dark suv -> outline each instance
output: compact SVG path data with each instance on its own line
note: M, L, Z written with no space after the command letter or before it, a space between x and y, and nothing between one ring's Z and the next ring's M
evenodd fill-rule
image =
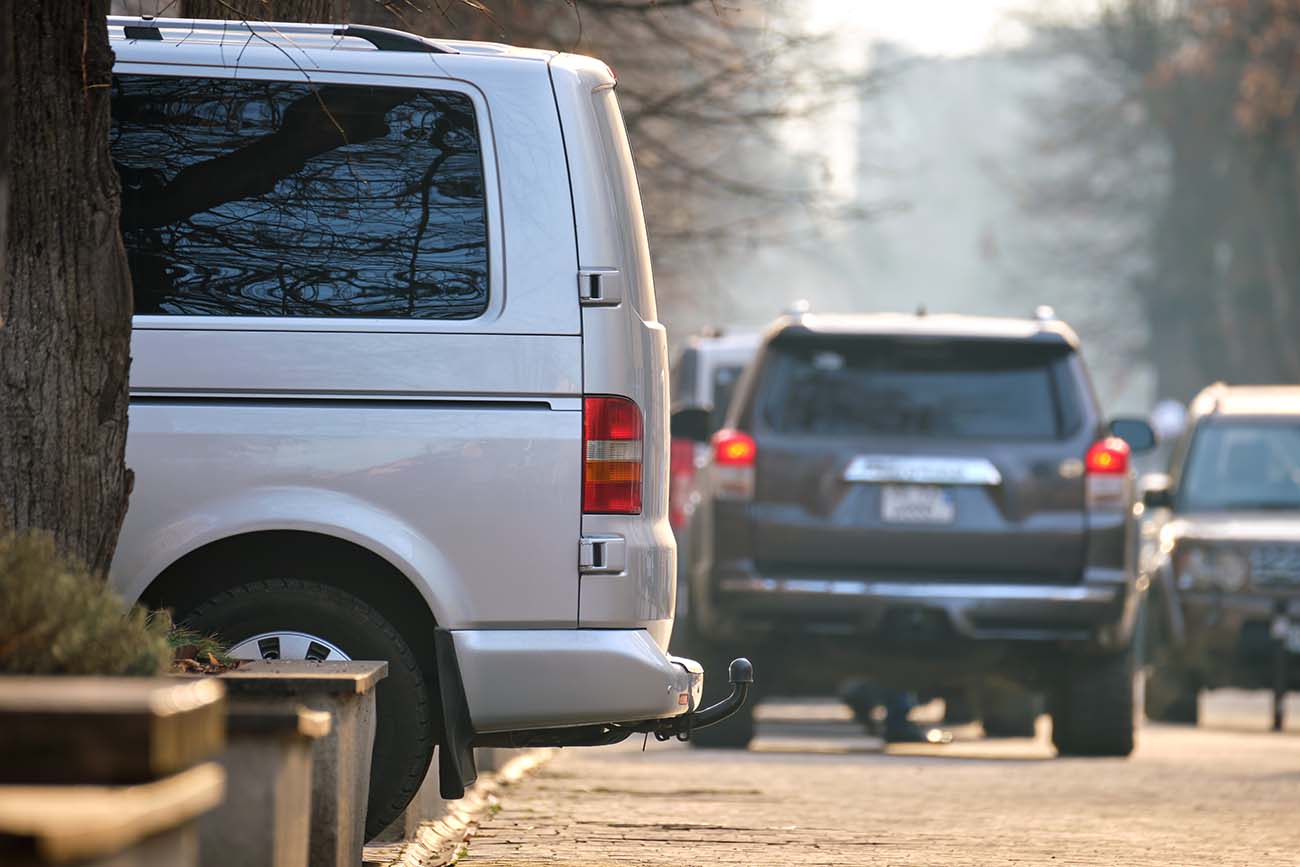
M1191 404L1189 427L1172 452L1170 475L1147 477L1144 500L1154 525L1157 547L1148 565L1153 591L1149 617L1152 670L1146 693L1148 716L1162 721L1195 723L1198 716L1198 691L1203 687L1273 688L1276 694L1275 719L1280 726L1281 697L1300 685L1300 549L1300 386L1229 386L1217 384L1204 390Z
M1056 320L885 315L807 316L780 319L767 334L729 409L727 427L712 436L712 462L691 538L688 601L674 636L674 649L711 659L737 643L755 647L763 692L827 693L847 678L864 676L884 685L943 694L989 683L1046 692L1056 746L1062 754L1127 755L1133 746L1133 627L1138 604L1130 449L1150 449L1155 437L1143 420L1102 420L1071 329ZM698 734L702 745L744 746L753 735L752 714Z

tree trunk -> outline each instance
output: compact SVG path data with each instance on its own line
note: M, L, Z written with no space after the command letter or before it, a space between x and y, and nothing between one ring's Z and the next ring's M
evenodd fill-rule
M348 20L348 0L185 0L183 17L218 19L246 19L250 21L291 21L313 23L338 23Z
M127 504L131 476L124 465L132 291L119 229L119 185L108 151L109 91L112 57L106 29L107 0L0 3L0 30L24 49L13 55L13 119L9 144L9 242L0 294L0 517L0 531L41 528L52 532L60 549L97 571L107 571Z
M0 298L7 287L7 269L4 265L7 260L10 181L10 144L13 119L13 30L6 13L0 12ZM4 321L0 318L0 329Z

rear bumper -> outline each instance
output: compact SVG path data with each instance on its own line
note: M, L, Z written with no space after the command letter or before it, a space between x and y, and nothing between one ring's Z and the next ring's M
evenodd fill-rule
M704 672L697 661L667 655L645 629L559 629L555 630L460 630L451 632L474 732L482 733L670 718L700 708Z
M840 578L824 580L802 577L729 576L718 580L714 615L722 628L744 630L745 623L778 617L788 624L846 623L865 633L881 633L899 621L917 620L915 614L937 615L956 638L983 640L1092 640L1107 646L1124 644L1129 638L1136 609L1135 598L1122 572L1105 570L1076 585L1062 585L1013 583L921 582Z

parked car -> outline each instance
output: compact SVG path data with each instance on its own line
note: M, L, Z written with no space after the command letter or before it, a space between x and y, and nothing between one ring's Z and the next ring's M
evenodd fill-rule
M882 314L784 317L769 330L731 405L724 429L713 435L706 493L694 518L687 612L678 619L674 648L712 661L730 642L746 641L764 672L762 691L829 693L848 676L864 676L887 686L944 694L987 683L1047 692L1055 742L1062 755L1125 755L1133 749L1133 627L1142 591L1136 574L1131 451L1152 447L1155 435L1143 420L1102 420L1072 331L1060 321ZM753 736L752 714L741 714L696 739L701 744L742 747Z
M667 518L668 349L656 307L637 185L610 69L591 58L487 44L435 41L372 27L113 18L112 155L122 180L122 228L136 292L128 461L136 480L110 579L126 598L173 609L179 620L228 641L240 658L386 659L367 826L372 835L396 817L420 784L438 742L444 794L473 778L471 745L610 743L633 731L678 732L690 714L700 727L701 668L666 652L674 613L675 546Z
M1196 723L1199 689L1220 687L1300 689L1300 561L1300 387L1252 387L1217 384L1204 390L1191 404L1189 429L1174 447L1168 475L1144 477L1144 504L1155 524L1157 542L1148 571L1152 587L1149 614L1152 672L1147 687L1147 712L1152 719Z
M672 409L669 505L670 522L678 543L680 568L686 561L684 554L689 545L689 520L698 498L697 472L707 461L709 436L723 426L728 405L745 367L752 359L759 345L761 334L757 331L723 331L714 329L691 337L680 351L671 369L670 392Z

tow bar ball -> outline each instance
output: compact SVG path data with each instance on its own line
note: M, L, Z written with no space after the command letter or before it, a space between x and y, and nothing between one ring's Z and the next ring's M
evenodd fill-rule
M748 659L741 657L732 661L728 668L728 679L732 689L730 695L720 701L693 714L690 723L690 729L698 729L716 724L735 714L744 704L747 699L750 688L754 681L753 667Z

